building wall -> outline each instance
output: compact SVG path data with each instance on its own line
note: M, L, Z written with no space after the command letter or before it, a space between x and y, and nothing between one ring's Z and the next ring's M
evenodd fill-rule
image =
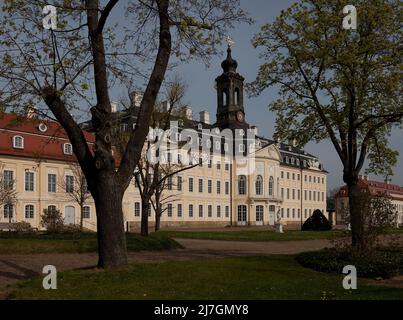
M237 164L227 162L222 158L213 160L210 168L207 162L179 174L182 178L182 191L177 190L177 176L173 177L173 190L165 190L164 197L169 197L173 209L171 217L166 210L161 219L162 226L214 226L237 225L273 225L278 218L277 214L282 213L281 222L290 225L301 225L301 211L303 222L316 208L326 213L326 173L319 170L302 170L283 165L280 161L279 151L272 145L256 152L256 167L254 173L246 176L247 182L246 195L239 194ZM16 205L13 221L26 221L36 228L40 228L40 216L49 205L55 205L65 216L69 206L75 208L75 221L78 225L80 221L80 212L79 205L70 198L59 184L63 177L71 171L69 162L45 160L38 162L33 158L26 158L7 156L0 156L0 163L4 164L4 169L14 171L18 201ZM123 203L124 219L133 227L139 226L141 214L135 215L135 202L141 207L140 194L134 183L134 178L124 196ZM95 206L93 200L89 199L86 204L90 209L90 219L84 219L84 227L95 230L96 226ZM24 178L26 170L34 173L35 181L34 191L24 191ZM56 193L48 192L48 173L53 173L57 175L58 184ZM247 206L247 221L242 223L238 221L238 206ZM260 175L263 179L263 195L256 195L256 178ZM25 205L34 205L34 215L33 219L25 217ZM258 206L263 206L263 221L256 221L256 210ZM269 194L269 177L273 177L273 193ZM155 212L151 209L150 226L155 220ZM8 222L5 218L1 207L0 222ZM178 205L182 205L182 216L178 218ZM189 205L193 205L193 218L189 214ZM190 178L193 178L193 192L189 187ZM213 185L209 193L208 185L209 179ZM201 179L203 188L199 191L199 179ZM226 193L226 183L230 184L229 189ZM211 206L211 216L209 216L209 206ZM307 199L303 196L307 191ZM316 192L315 199L312 192ZM198 211L201 205L202 212Z

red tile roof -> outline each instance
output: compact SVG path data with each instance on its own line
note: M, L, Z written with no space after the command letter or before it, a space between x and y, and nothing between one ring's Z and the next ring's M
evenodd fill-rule
M403 201L403 187L393 184L371 180L366 177L360 177L358 181L358 186L363 189L365 188L369 190L370 194L374 196L378 196L385 195L395 200L399 200ZM336 193L335 197L348 197L347 187L348 186L344 186Z
M48 160L75 161L75 155L65 155L63 151L63 143L69 143L68 137L65 131L59 123L54 121L35 118L30 119L10 113L0 113L0 155L7 155L11 156L35 158L38 160ZM13 147L13 136L20 136L24 138L24 149L18 149ZM95 137L90 133L84 132L87 142L91 144L95 142ZM39 130L39 124L45 124L48 129L44 132Z

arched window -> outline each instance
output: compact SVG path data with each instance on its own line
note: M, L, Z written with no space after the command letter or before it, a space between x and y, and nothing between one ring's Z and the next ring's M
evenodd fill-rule
M57 209L55 205L49 205L47 209L48 211L48 213L52 213L56 212Z
M255 185L255 189L256 195L262 195L263 193L263 179L261 175L258 175L256 178Z
M238 191L240 195L245 195L246 193L246 176L244 175L240 175L238 178Z
M229 90L225 89L223 91L223 97L222 95L223 101L223 106L228 106L229 104L229 96L228 91Z
M23 137L19 136L14 136L13 139L13 146L14 148L23 149L24 147L24 141Z
M272 176L270 176L269 181L269 196L273 196L274 184L274 180Z
M235 105L239 105L240 99L240 93L239 88L236 88L234 92L234 97Z

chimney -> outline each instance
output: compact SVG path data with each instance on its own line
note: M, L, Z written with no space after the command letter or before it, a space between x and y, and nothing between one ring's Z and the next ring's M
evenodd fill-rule
M188 106L184 107L184 113L185 117L189 120L192 120L192 108Z
M199 113L200 117L200 122L204 123L205 124L210 124L210 116L209 112L205 111L203 111Z
M137 107L139 107L142 101L143 97L143 92L139 91L134 91L129 94L130 98L131 104Z
M258 130L257 126L251 126L251 129L255 136L259 135L258 134Z
M169 112L170 108L171 108L170 103L169 101L163 101L162 104L162 111L165 113Z
M113 101L111 103L111 111L112 113L116 113L118 110L118 103Z
M26 110L26 115L27 119L33 119L31 118L37 117L37 109L32 106L28 106Z

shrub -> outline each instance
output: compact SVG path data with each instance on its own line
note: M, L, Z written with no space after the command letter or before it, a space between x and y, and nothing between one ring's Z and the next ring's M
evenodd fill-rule
M30 233L34 231L34 230L29 222L22 221L20 222L14 223L15 232L18 233Z
M403 251L399 250L390 251L384 250L377 250L368 255L356 255L353 251L345 249L343 250L325 249L314 252L307 252L297 255L296 260L303 266L321 272L342 274L343 268L347 265L352 265L356 267L358 276L368 278L390 278L403 273Z
M331 225L327 218L325 217L319 209L317 209L313 212L312 216L307 219L304 223L302 229L302 231L322 231L331 230Z
M75 225L69 224L71 225L65 225L61 230L61 232L66 234L66 233L70 234L81 233L82 231L81 227L79 225Z
M64 221L61 213L59 210L55 209L52 210L44 209L44 213L41 217L41 225L46 228L46 230L50 233L58 233L62 231L64 227Z

